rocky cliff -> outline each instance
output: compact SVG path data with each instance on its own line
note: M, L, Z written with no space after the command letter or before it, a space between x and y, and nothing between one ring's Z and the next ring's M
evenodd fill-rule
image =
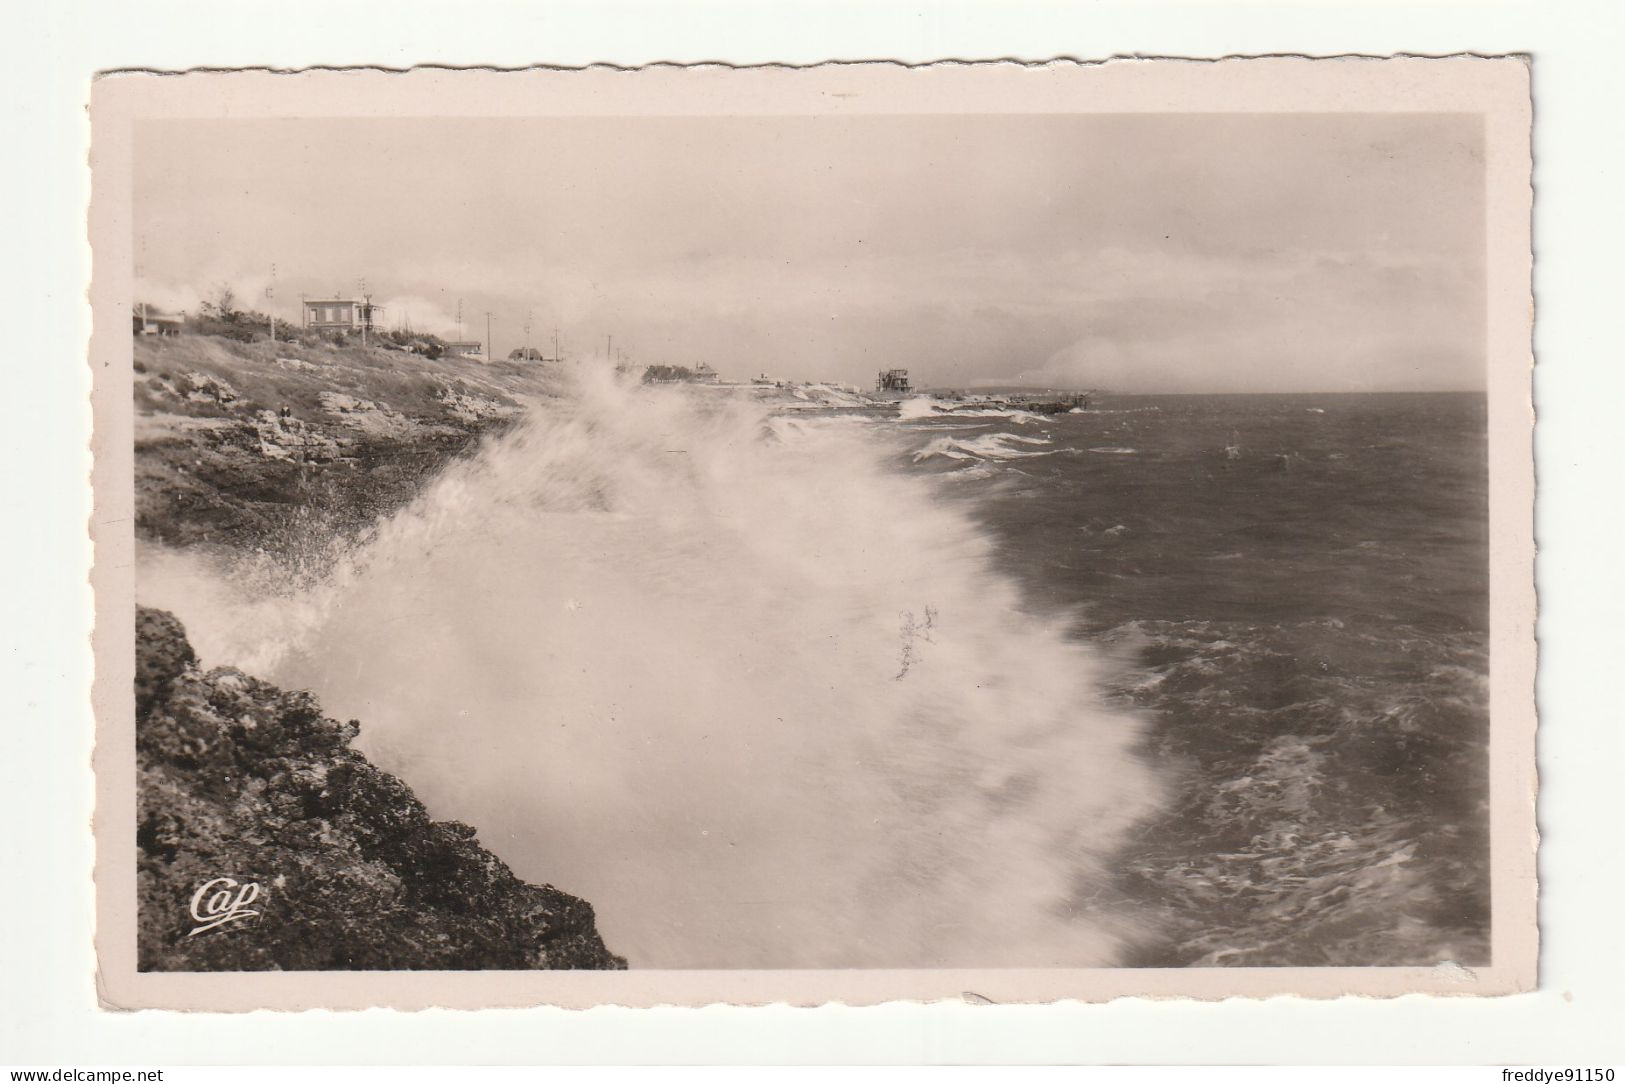
M141 608L137 616L138 946L142 970L507 969L614 969L626 964L602 945L589 904L551 887L523 883L460 822L434 822L408 787L350 747L359 725L327 718L311 694L285 691L226 667L202 673L180 623L169 613Z
M325 343L244 342L213 335L189 333L178 337L137 337L134 346L136 537L178 547L202 545L227 549L301 550L312 536L354 535L410 500L448 461L474 450L482 436L503 430L521 411L521 400L546 394L557 374L547 367L505 362L484 364L457 358L426 358L403 351Z

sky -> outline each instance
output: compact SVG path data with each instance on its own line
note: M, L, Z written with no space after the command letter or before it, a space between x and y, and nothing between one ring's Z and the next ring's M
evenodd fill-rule
M566 356L603 355L608 340L636 364L711 364L732 380L758 376L871 384L878 368L907 367L920 386L1024 384L1134 392L1481 390L1485 377L1485 255L1482 127L1477 116L1412 114L407 118L146 121L137 126L134 198L136 300L188 310L229 282L242 303L297 320L300 295L351 296L365 289L386 307L385 320L455 338L460 301L466 338L484 338L488 312L497 355L529 342L549 352L556 328Z

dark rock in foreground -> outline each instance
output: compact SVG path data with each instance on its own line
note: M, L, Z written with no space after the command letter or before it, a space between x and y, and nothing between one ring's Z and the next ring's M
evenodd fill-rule
M285 691L226 667L200 674L180 623L166 612L143 609L137 615L137 676L139 967L151 971L390 969L612 969L626 966L598 938L591 905L550 887L527 884L476 842L474 829L458 822L434 822L408 787L350 747L358 726L325 717L311 694Z

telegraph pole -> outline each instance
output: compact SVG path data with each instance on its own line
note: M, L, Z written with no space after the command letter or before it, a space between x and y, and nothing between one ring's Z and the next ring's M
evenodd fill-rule
M368 344L368 331L370 327L372 317L370 297L367 293L366 280L362 277L360 284L362 295L361 323L362 343L364 350Z
M487 362L494 361L491 334L491 322L492 314L489 310L485 312L487 327L487 337L486 341L487 349Z
M276 319L274 309L274 287L276 275L276 266L274 261L271 265L270 279L265 289L265 297L267 301L267 308L271 310L269 314L270 328L270 341L274 344L276 340Z
M554 353L553 360L556 362L560 361L558 330L556 326L553 330Z

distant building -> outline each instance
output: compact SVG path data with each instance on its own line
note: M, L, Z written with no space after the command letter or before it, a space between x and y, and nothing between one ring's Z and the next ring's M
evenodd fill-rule
M166 335L171 336L180 334L184 321L182 316L163 313L145 304L137 304L133 312L133 333L139 335Z
M720 380L720 374L713 368L707 364L702 362L693 370L692 383L717 384Z
M306 299L303 303L302 314L304 327L311 330L334 332L358 332L376 327L381 320L384 311L383 307L372 303L369 298Z
M538 363L543 363L555 360L546 357L539 349L532 347L523 347L512 350L508 356L508 360L515 361Z
M892 369L880 371L877 375L876 391L899 392L909 392L911 388L908 369Z
M444 356L451 356L467 358L482 361L486 358L483 343L475 341L448 341L443 344Z

